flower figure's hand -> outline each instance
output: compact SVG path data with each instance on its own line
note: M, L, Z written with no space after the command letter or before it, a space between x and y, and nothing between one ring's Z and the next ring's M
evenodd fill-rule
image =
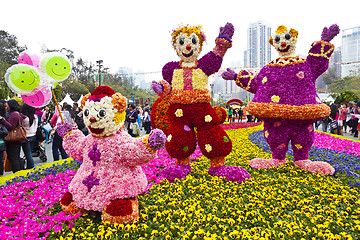
M221 74L223 78L223 79L228 80L236 80L237 76L237 74L232 69L228 68L226 68L228 69Z
M164 147L165 146L166 136L162 130L158 129L154 129L150 132L148 140L150 147L154 150L158 150Z
M233 36L234 32L234 28L233 24L229 23L227 23L224 27L220 27L219 36L217 37L220 37L221 39L221 37L226 39L227 40L231 42L231 40Z
M69 122L65 122L63 123L59 123L58 122L56 131L61 138L63 138L67 133L73 129L73 124L72 126Z
M159 94L163 93L164 89L163 85L160 83L156 81L152 81L152 88L157 95L161 95Z
M329 27L330 28L324 27L321 36L321 40L328 42L330 42L340 31L340 29L338 25L336 24L334 24Z

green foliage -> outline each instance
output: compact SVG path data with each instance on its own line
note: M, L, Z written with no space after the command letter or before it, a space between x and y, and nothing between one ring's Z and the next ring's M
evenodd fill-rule
M16 64L17 62L18 54L25 50L28 48L25 46L19 46L17 37L5 31L1 30L0 31L0 59L5 62L11 65Z
M329 86L330 91L338 93L348 90L360 90L360 75L356 75L358 76L347 76L341 79L336 80L332 82Z
M347 91L342 91L337 97L335 101L336 104L340 104L344 102L354 101L356 102L360 100L360 90L345 90Z

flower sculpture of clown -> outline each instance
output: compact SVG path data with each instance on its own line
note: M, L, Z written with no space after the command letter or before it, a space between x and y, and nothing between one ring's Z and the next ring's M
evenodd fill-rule
M330 111L329 107L322 103L316 92L315 81L321 74L327 70L330 57L334 50L334 45L329 43L339 32L339 27L335 24L328 28L324 27L321 37L321 41L317 41L313 42L306 59L294 55L298 36L298 32L293 29L289 29L282 25L278 27L275 33L269 40L270 44L276 49L280 57L263 67L258 74L255 75L247 70L241 70L237 75L233 70L229 69L222 74L223 78L227 80L235 80L237 85L250 92L255 94L253 100L249 102L248 109L250 113L261 118L264 123L264 136L272 151L272 159L264 159L256 158L249 161L251 168L261 169L278 166L286 162L286 154L289 142L291 141L294 157L294 164L302 169L315 173L330 175L334 174L334 168L326 162L312 161L308 159L308 154L314 141L314 122L329 115Z
M171 182L176 178L181 179L191 172L190 160L190 156L194 151L196 147L196 137L203 155L210 159L211 166L208 174L225 177L229 181L243 182L246 178L250 178L248 173L244 168L233 166L224 166L225 158L232 150L232 141L220 125L220 121L214 109L210 104L211 99L211 95L208 89L208 77L220 69L223 57L228 49L232 46L231 40L234 30L232 23L228 23L223 27L221 26L219 35L215 41L216 45L214 49L198 60L205 38L201 26L184 26L177 29L172 32L172 44L177 54L181 60L167 63L163 68L162 72L164 80L152 82L152 87L156 94L162 97L169 95L169 105L168 114L170 125L167 134L167 140L165 146L167 151L171 157L176 158L176 164L165 168L160 174Z
M154 129L149 135L142 138L133 138L123 130L126 106L126 98L119 93L115 93L112 89L106 86L100 86L83 98L81 104L84 116L84 122L92 134L85 137L80 130L72 130L64 136L64 148L71 157L83 162L68 187L69 192L65 193L60 201L62 209L68 213L84 213L89 210L102 212L102 220L117 223L130 224L139 216L137 196L143 192L147 185L147 179L140 165L145 164L156 157L156 151L165 146L166 136L160 129Z

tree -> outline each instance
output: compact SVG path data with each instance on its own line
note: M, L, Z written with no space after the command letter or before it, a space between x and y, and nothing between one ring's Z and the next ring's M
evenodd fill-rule
M344 102L354 101L356 102L360 100L360 91L352 90L345 90L347 91L342 91L336 98L335 102L336 104L340 104Z
M19 54L23 51L27 49L27 47L25 46L19 46L18 44L18 40L16 36L12 35L7 32L3 30L0 30L0 59L5 62L11 65L16 64L18 59Z
M321 75L322 79L326 85L329 85L338 78L336 76L336 71L335 66L330 66L332 67L329 67L327 71Z

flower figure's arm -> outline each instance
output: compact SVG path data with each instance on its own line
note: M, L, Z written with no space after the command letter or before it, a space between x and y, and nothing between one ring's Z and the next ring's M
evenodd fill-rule
M159 149L163 148L165 144L166 138L165 134L159 129L153 129L148 136L141 138L129 138L129 142L126 147L123 148L130 152L129 153L125 160L126 164L130 166L134 166L141 165L145 164L156 157L156 153Z
M245 69L241 70L237 75L234 71L229 68L228 67L226 71L222 73L222 77L226 80L235 80L236 85L237 85L245 90L250 92L255 94L258 88L258 76L260 75L255 75L255 74Z
M83 161L83 156L84 144L86 140L84 134L79 130L73 130L68 133L68 134L64 136L63 141L63 146L65 150L68 154L69 156L78 161Z
M170 85L167 81L163 80L159 80L161 81L152 81L152 88L157 95L161 97L165 96L169 94L171 90L171 86Z
M334 50L334 45L329 42L338 34L340 30L338 26L335 24L329 27L329 29L325 26L321 35L321 41L316 41L312 44L308 54L307 61L314 77L314 81L323 73L328 69L328 66L330 58Z
M220 28L219 36L214 40L216 44L213 50L202 57L198 62L198 67L203 70L204 73L209 76L213 74L219 70L221 66L223 58L227 50L228 49L232 47L232 40L231 40L234 32L234 28L232 24L228 22L225 26Z

